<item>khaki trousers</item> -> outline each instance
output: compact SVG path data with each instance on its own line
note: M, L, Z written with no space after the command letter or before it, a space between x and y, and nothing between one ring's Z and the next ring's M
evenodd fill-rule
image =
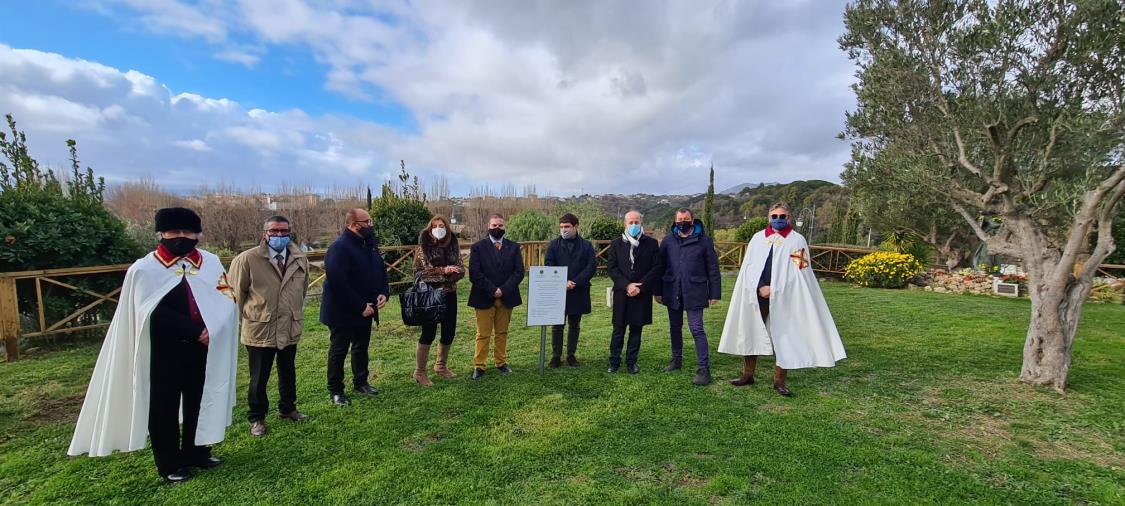
M492 308L484 309L476 309L476 323L477 327L473 360L474 367L483 369L486 365L490 339L495 335L495 342L493 348L495 365L499 367L508 364L507 346L508 332L512 313L512 309L504 306L500 300L496 299Z

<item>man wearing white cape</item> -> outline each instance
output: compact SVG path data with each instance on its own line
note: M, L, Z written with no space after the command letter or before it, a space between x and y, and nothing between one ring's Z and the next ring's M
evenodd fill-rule
M161 238L157 250L133 263L126 274L117 307L97 361L67 454L72 455L106 456L115 451L132 451L144 449L146 436L151 436L157 470L166 481L176 483L191 478L189 467L213 468L222 462L211 456L209 445L222 441L232 420L237 354L237 306L223 266L214 254L195 248L202 230L198 214L186 208L165 208L156 212L156 228Z
M787 398L793 394L786 386L787 370L814 367L833 367L837 361L846 357L842 342L810 264L808 245L804 237L789 226L789 207L784 202L771 205L769 227L755 234L749 243L735 286L718 349L720 353L744 356L743 374L730 383L736 386L752 385L758 355L776 355L774 389Z

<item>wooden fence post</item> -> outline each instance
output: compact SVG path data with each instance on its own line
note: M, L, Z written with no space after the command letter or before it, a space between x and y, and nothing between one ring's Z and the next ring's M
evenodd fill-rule
M16 287L16 278L0 278L0 335L3 339L6 351L7 361L13 361L18 359L19 353L20 320Z

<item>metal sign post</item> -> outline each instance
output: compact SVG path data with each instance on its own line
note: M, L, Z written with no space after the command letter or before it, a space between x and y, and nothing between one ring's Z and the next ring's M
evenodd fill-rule
M528 326L539 326L541 330L539 372L541 376L545 373L547 326L564 324L565 318L566 293L567 281L567 266L534 266L529 269L529 292L527 310Z

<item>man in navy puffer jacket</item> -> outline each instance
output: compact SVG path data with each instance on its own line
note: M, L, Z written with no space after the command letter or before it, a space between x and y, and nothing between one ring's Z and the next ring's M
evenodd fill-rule
M693 380L694 384L701 386L711 384L709 356L709 346L703 323L703 311L721 299L721 284L718 260L713 241L705 232L701 221L694 218L692 211L685 208L677 211L672 230L662 241L660 249L664 259L664 272L657 300L668 308L672 357L664 372L678 371L682 366L683 344L682 330L685 310L688 317L689 328L694 339L697 359L697 373Z

